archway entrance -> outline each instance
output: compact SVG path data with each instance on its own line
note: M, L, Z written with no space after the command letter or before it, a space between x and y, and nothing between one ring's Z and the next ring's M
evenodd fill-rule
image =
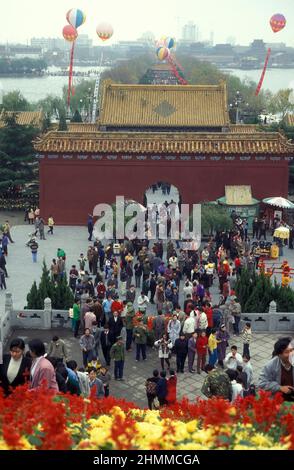
M174 203L178 205L181 203L181 198L180 193L177 187L169 183L160 181L151 185L144 193L144 201L143 203L145 207L149 206L150 207L155 204L160 205L164 204L167 205Z

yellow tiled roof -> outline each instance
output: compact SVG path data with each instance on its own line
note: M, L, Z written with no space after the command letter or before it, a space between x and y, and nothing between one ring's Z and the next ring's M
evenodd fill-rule
M121 153L170 154L224 154L247 155L257 154L294 155L294 145L289 144L283 135L276 133L266 133L260 132L245 134L229 133L170 133L108 132L82 133L60 132L52 131L36 141L35 148L42 153L112 153L117 154Z
M294 114L287 114L286 119L285 117L286 123L289 126L294 126Z
M254 133L258 131L258 126L253 124L233 124L229 126L230 128L230 132L235 133Z
M218 127L230 124L227 109L227 95L225 81L218 85L133 85L115 84L109 81L105 81L102 90L102 108L100 116L100 126L129 127L204 127Z
M0 127L4 127L5 123L4 122L4 116L11 116L16 113L16 122L20 125L33 125L37 127L41 127L42 121L44 116L42 111L33 111L15 112L7 111L3 110L0 116Z

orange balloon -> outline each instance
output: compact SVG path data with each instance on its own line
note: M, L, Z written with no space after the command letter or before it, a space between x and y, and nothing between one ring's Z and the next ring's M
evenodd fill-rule
M70 41L68 42L73 42L77 39L78 35L78 33L76 29L71 25L66 25L63 29L62 33L65 40Z

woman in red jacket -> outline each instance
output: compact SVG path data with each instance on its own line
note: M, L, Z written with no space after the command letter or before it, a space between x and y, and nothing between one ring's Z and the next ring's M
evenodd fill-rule
M205 331L201 331L201 335L197 338L196 344L197 356L197 373L200 374L202 369L203 371L206 363L206 358L208 346L208 339Z
M172 405L172 404L176 403L177 399L177 377L174 370L170 370L170 376L167 382L167 391L166 400L168 405Z

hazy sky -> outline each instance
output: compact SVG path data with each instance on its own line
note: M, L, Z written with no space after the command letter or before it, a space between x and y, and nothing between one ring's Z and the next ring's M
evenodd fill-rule
M227 37L234 36L237 44L247 44L255 38L261 38L266 42L285 42L294 47L294 0L143 0L39 0L1 0L3 13L0 32L0 43L9 42L26 42L32 37L62 37L61 31L66 22L65 15L68 9L79 6L87 15L87 22L79 28L79 32L87 34L99 42L95 33L96 25L101 21L109 21L113 25L115 32L112 42L127 39L136 39L145 31L153 31L156 36L169 35L179 36L179 24L183 24L188 21L194 21L200 29L202 39L208 39L211 31L214 31L214 43L226 42ZM274 34L269 25L269 18L276 13L282 13L286 16L288 23L284 30Z

